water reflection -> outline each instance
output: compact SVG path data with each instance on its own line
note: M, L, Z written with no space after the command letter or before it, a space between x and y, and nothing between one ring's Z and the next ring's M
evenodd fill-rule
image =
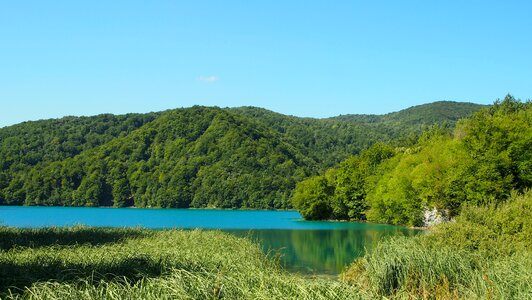
M77 224L101 227L141 227L159 229L169 228L192 229L197 228L229 231L240 236L250 236L260 242L266 253L270 250L279 250L282 256L282 262L288 270L313 274L338 274L356 258L364 254L365 249L371 249L384 238L397 235L412 235L422 232L400 227L365 223L304 221L296 211L198 210L181 209L101 208L60 207L0 207L0 224L6 226L35 228L50 226L71 226Z
M252 230L248 231L234 230L230 232L239 236L247 236L260 242L265 252L276 250L282 255L281 262L288 270L308 274L338 274L355 259L363 255L366 250L371 250L378 242L387 237L400 235L411 236L420 232L400 227L382 226L377 226L367 230L340 229L332 230Z

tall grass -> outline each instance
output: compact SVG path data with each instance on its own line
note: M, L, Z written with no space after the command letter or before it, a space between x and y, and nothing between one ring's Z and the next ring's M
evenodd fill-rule
M489 260L479 254L447 247L431 248L425 247L419 238L398 238L380 244L376 249L355 263L344 275L347 280L359 288L369 290L375 295L397 298L442 299L532 299L532 255L528 252L505 256L495 260Z
M277 260L264 256L259 246L248 240L220 232L204 231L181 231L177 230L153 231L132 229L128 238L111 239L106 243L87 242L82 244L70 243L46 246L13 246L0 252L0 290L5 299L360 299L360 294L347 283L323 278L308 278L286 272L281 269ZM46 229L34 231L3 228L3 232L10 231L14 235L58 234L76 231L91 233L87 228L69 229ZM120 236L125 231L112 229L93 229L111 235Z
M58 246L77 245L101 245L110 243L119 242L128 238L133 238L145 236L149 231L139 229L123 228L106 229L104 228L94 228L82 226L33 229L26 229L22 230L18 229L3 227L0 226L0 250L8 250L14 247L24 247L35 248L54 245Z
M6 299L532 299L532 191L521 195L515 195L506 203L497 207L466 207L454 223L446 224L433 229L430 234L408 238L395 238L383 242L347 269L342 276L344 281L322 278L311 278L285 272L280 266L277 256L265 256L258 245L247 239L216 231L187 231L173 230L155 231L139 229L98 229L85 227L36 229L0 228L0 297Z
M382 296L393 298L424 299L532 299L532 251L531 247L532 193L528 192L520 196L516 195L508 202L498 207L467 207L454 223L442 225L436 228L429 234L412 238L395 238L379 244L375 249L354 263L343 275L344 279L358 288L370 291L375 297Z

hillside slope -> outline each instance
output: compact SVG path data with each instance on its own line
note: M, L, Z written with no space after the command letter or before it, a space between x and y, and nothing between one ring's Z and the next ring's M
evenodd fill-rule
M352 154L356 154L377 142L389 142L397 139L419 134L432 125L446 123L452 128L458 120L469 116L474 112L479 110L483 105L469 103L445 101L440 101L412 107L396 112L383 115L343 115L326 119L303 118L288 116L257 107L243 107L231 109L236 112L247 116L280 133L286 141L298 147L307 155L317 161L321 170L335 165Z
M522 102L509 95L501 101L474 113L471 117L464 119L452 130L444 126L435 126L422 135L415 144L407 147L396 147L379 143L365 150L359 155L353 156L318 176L311 177L299 183L294 192L294 204L305 218L314 219L368 220L372 222L414 226L423 226L432 223L430 214L440 214L444 217L452 217L460 212L464 205L483 205L503 202L516 192L524 192L532 186L532 155L530 151L532 144L532 106L530 102Z
M148 114L133 114L121 116L106 115L27 122L0 129L0 204L17 205L133 206L172 207L276 208L287 208L291 206L289 199L296 183L309 176L314 175L350 155L357 153L378 141L389 141L404 135L418 132L431 124L445 122L452 124L457 119L470 113L460 103L443 103L452 113L439 119L421 120L397 129L388 123L386 116L375 116L379 122L354 122L354 117L341 117L326 119L301 118L283 115L259 108L249 107L224 109L212 107L195 107ZM401 121L412 113L392 119ZM430 104L422 110L428 114L431 110ZM441 110L441 104L436 104L433 109Z

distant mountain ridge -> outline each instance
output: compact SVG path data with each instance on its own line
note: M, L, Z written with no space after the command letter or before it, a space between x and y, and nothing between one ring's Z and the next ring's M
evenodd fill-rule
M453 102L435 102L384 115L347 115L324 119L304 118L284 115L256 107L223 108L198 106L144 114L111 115L107 114L90 117L74 117L26 122L0 129L0 204L102 206L210 207L241 208L290 208L289 198L296 183L329 167L379 141L388 142L420 132L431 125L446 123L451 127L458 119L466 117L483 106L477 104Z
M230 109L254 119L282 134L285 138L305 149L308 154L316 159L325 166L331 166L345 159L347 155L355 154L363 149L367 148L377 141L388 142L399 137L405 137L411 134L418 134L428 127L434 124L446 124L452 127L460 119L465 118L486 105L463 102L440 101L431 103L415 106L396 112L381 115L361 114L352 114L320 119L314 118L304 118L285 115L257 107L242 107Z
M367 123L384 122L390 122L394 121L399 122L414 123L412 122L430 123L448 121L450 120L455 121L464 117L464 113L468 115L487 105L483 105L466 102L442 101L437 101L430 103L413 106L396 112L378 115L376 114L354 114L342 115L330 118L333 119L341 119L347 121Z

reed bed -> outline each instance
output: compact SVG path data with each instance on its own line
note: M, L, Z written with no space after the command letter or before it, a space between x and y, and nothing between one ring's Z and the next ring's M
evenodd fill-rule
M85 237L82 243L67 242L58 244L21 246L14 245L0 251L0 290L4 299L361 299L361 294L347 283L331 279L306 277L288 273L281 268L276 255L265 256L258 245L246 239L215 231L187 231L175 230L153 231L137 229L94 229L79 227L75 228L30 230L3 228L1 234L16 236L22 241L26 240L24 234L57 236L86 233L90 235L96 230L101 235L118 237L108 239L105 243Z

